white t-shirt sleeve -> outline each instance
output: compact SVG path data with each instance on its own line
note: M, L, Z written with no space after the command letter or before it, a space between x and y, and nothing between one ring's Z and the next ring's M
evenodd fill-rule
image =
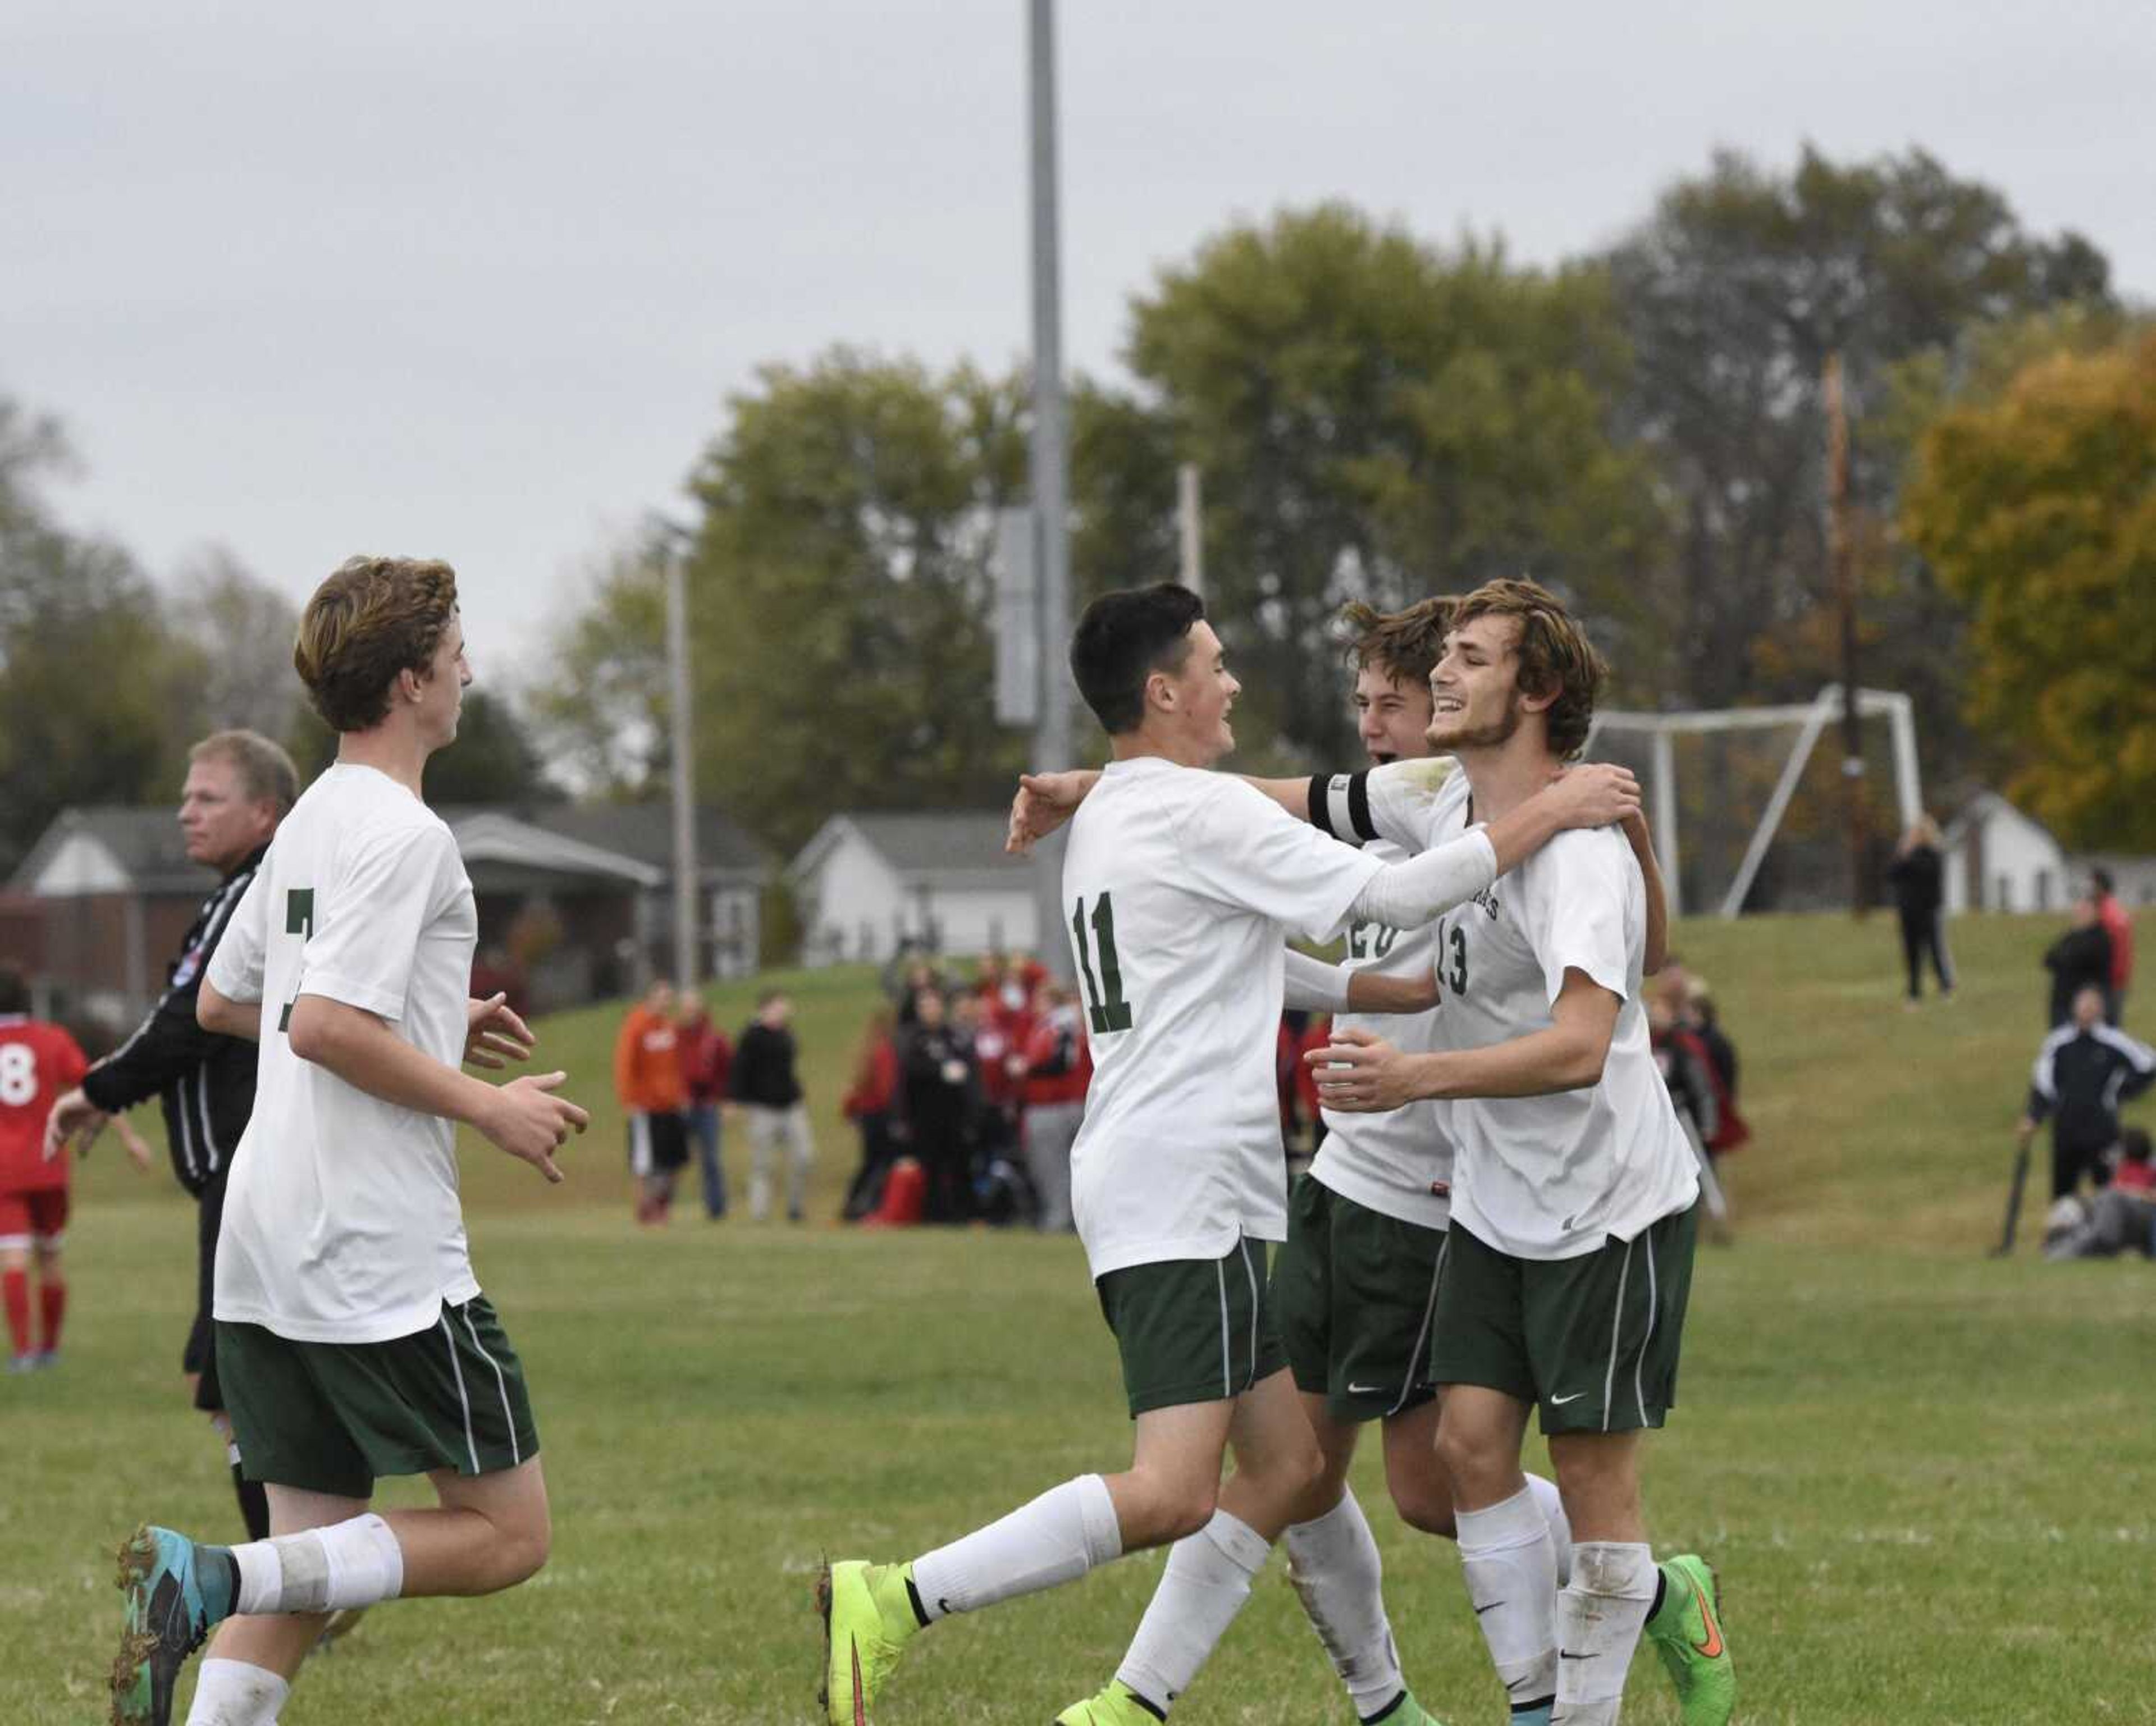
M444 827L397 826L366 835L339 858L336 877L317 900L317 921L302 953L299 993L334 999L397 1022L404 1015L422 932L442 907L447 870L457 860L454 840Z
M249 1003L262 1000L268 905L267 869L259 869L228 918L213 953L205 980L228 1001Z
M1621 840L1612 845L1610 834L1599 831L1561 833L1531 860L1522 872L1530 895L1527 922L1535 953L1543 971L1547 999L1553 1005L1563 989L1566 970L1576 968L1623 1000L1630 996L1627 915L1629 881Z
M1223 774L1178 824L1182 858L1193 890L1237 908L1255 912L1316 941L1334 937L1368 880L1383 866L1380 860L1326 836L1310 824L1297 820L1252 786Z

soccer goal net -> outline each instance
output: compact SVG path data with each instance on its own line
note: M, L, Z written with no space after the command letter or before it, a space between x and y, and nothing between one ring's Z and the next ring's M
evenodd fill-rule
M1630 766L1641 783L1673 913L1737 915L1744 911L1815 909L1848 906L1854 894L1843 788L1855 765L1844 758L1841 686L1829 686L1811 702L1798 706L1672 712L1605 711L1595 716L1586 757ZM1857 700L1862 742L1861 775L1872 841L1869 863L1875 886L1899 834L1918 818L1922 808L1912 703L1901 693L1860 689Z

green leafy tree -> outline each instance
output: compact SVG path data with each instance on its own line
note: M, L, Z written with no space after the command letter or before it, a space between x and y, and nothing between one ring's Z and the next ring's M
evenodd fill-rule
M55 524L42 491L44 480L69 470L71 458L57 424L0 398L0 866L12 867L61 809L71 804L168 800L177 794L187 744L201 721L198 664L168 634L156 590L121 548L104 541L71 536Z
M708 449L690 484L701 512L686 552L695 652L698 788L782 850L799 845L831 811L845 808L933 807L1003 799L1024 757L1023 738L993 718L991 557L996 509L1019 496L1025 460L1019 385L963 368L940 377L914 363L879 362L841 348L805 367L766 367L755 390L733 398L730 426Z
M1907 444L1893 434L1897 366L1928 353L1948 363L1971 331L2051 306L2108 304L2108 267L2099 252L2072 233L2047 241L2026 234L1999 193L1953 176L1924 152L1843 166L1807 147L1791 172L1772 172L1738 152L1719 152L1707 175L1676 183L1607 259L1619 307L1635 356L1625 426L1650 452L1676 538L1653 598L1663 616L1681 618L1669 696L1706 707L1809 694L1838 670L1825 606L1824 361L1841 353L1853 434L1851 485L1872 634L1870 676L1917 695L1928 746L1956 728L1954 638L1959 619L1917 562L1897 557L1888 534Z
M1175 458L1197 461L1204 475L1208 597L1248 689L1243 704L1290 755L1338 760L1353 747L1337 658L1322 649L1340 604L1352 597L1387 605L1526 572L1569 593L1614 642L1639 616L1631 604L1659 529L1641 466L1612 442L1609 425L1625 374L1625 351L1599 270L1515 269L1493 244L1440 251L1343 205L1330 204L1227 230L1137 300L1127 358L1140 392L1119 416L1097 409L1092 449L1118 431L1145 461L1104 462L1079 479L1081 505L1142 497L1126 520L1164 522ZM1095 543L1080 568L1088 578L1122 578L1133 564L1167 575L1154 528L1135 534L1132 557Z
M2018 764L2008 791L2072 845L2097 849L2156 850L2156 329L2147 329L2095 354L2063 352L2030 362L1999 398L1951 408L1924 434L1902 514L1906 533L1972 614L1970 717L2008 744Z
M592 577L588 598L549 661L546 677L529 688L526 701L538 746L553 773L578 790L610 799L634 801L663 793L668 771L670 713L665 631L666 559L677 554L670 532L654 522L609 547Z

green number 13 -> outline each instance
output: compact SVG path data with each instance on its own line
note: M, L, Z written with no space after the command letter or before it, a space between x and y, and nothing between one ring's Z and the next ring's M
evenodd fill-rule
M1089 1023L1096 1034L1128 1030L1132 1025L1132 1010L1124 994L1115 941L1111 895L1103 892L1096 901L1090 921L1098 953L1099 973L1097 981L1088 948L1086 907L1082 896L1075 902L1071 924L1089 1009Z

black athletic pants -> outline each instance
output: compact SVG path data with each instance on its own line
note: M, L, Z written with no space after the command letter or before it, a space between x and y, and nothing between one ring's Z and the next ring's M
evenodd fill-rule
M1943 912L1917 912L1904 910L1899 913L1909 999L1921 999L1921 979L1924 958L1928 953L1943 993L1952 991L1955 981L1945 945Z

